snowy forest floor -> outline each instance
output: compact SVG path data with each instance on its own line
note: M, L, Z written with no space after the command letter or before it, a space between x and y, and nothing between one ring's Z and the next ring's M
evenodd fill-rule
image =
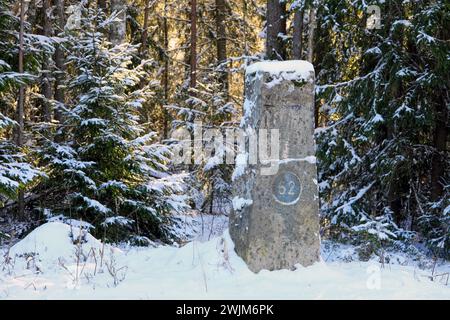
M0 254L0 299L450 299L449 273L450 263L441 261L435 264L431 259L413 257L401 252L387 252L384 266L375 255L367 262L359 261L355 247L326 241L322 242L321 261L309 267L298 266L297 270L262 271L257 274L252 273L234 251L227 229L226 217L194 215L184 217L185 230L179 230L192 240L180 247L175 246L133 247L104 245L89 234L61 222L50 222L39 227L11 247L2 247ZM72 238L80 240L78 245L73 244Z

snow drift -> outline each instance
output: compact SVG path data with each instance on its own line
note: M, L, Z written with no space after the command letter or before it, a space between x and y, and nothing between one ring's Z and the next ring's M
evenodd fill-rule
M450 289L444 282L436 278L433 283L429 278L430 271L420 270L412 265L390 264L383 267L376 261L363 262L355 261L345 263L335 258L340 254L347 257L349 248L333 249L322 254L328 261L331 256L331 262L320 262L308 268L298 266L297 270L262 271L257 274L251 272L240 257L235 254L233 244L226 230L223 235L204 242L192 241L180 248L172 246L162 246L155 248L130 247L119 249L107 246L101 262L99 254L104 247L102 243L83 230L55 222L42 225L9 250L9 260L5 259L0 272L0 299L212 299L406 299L450 299ZM34 252L40 268L30 268L29 264L18 263L23 257ZM80 260L80 246L84 253ZM81 244L73 239L84 239ZM440 267L450 269L447 265Z

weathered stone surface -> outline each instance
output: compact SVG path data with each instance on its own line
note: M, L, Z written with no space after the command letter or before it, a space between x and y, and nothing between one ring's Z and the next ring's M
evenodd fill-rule
M265 62L263 68L256 65L246 75L246 98L244 116L241 126L244 130L279 129L280 141L279 169L275 175L261 175L260 167L267 167L267 164L248 164L235 170L234 179L234 209L230 218L230 234L235 243L236 252L244 259L252 271L283 269L291 269L298 263L304 266L310 265L319 260L320 241L319 234L319 209L314 137L314 71L309 63L302 61L290 61L288 65L286 62L270 62L273 66ZM294 73L299 68L303 70L303 75ZM302 67L307 69L306 77Z

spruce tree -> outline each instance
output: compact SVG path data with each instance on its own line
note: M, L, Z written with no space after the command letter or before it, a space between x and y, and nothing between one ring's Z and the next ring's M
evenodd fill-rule
M449 99L448 95L449 83L448 37L449 13L444 1L424 1L419 4L399 1L376 1L382 12L381 28L364 28L357 24L365 24L358 17L367 12L367 3L357 1L353 7L338 1L333 1L319 10L322 27L319 46L320 51L325 53L318 62L318 100L322 116L319 122L325 123L326 127L317 129L318 138L319 174L324 222L328 230L334 230L336 235L373 240L377 242L424 236L428 245L437 254L448 252L449 241L448 206L448 154L444 143L436 144L436 136L445 135L441 140L447 141ZM433 193L437 182L442 188Z
M63 121L58 129L60 136L53 141L49 141L43 154L43 160L48 164L50 177L47 188L54 189L59 201L49 204L53 214L62 214L89 222L95 227L94 234L108 241L128 240L139 243L146 243L155 239L170 240L172 236L170 232L171 212L185 209L184 197L176 194L181 189L179 178L167 174L170 151L167 147L153 142L156 132L145 132L139 122L139 109L151 93L147 87L139 87L140 80L146 76L142 64L132 67L133 57L137 55L137 47L126 43L114 45L108 41L107 32L113 19L105 16L102 11L80 4L81 16L79 27L69 30L67 36L70 55L68 56L69 68L73 69L75 74L68 84L67 89L71 97L70 102L62 107Z
M32 183L39 175L39 171L35 168L27 157L27 147L18 148L12 141L12 129L17 126L17 122L12 118L13 111L17 102L16 99L19 85L31 80L31 74L17 73L17 39L19 22L9 9L10 2L2 0L0 3L0 209L8 199L16 199L19 191L29 187Z

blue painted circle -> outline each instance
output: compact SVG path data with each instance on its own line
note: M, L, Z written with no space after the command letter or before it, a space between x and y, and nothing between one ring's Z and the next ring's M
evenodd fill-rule
M274 180L273 187L273 195L276 200L281 203L286 205L290 205L294 204L299 201L301 190L301 186L300 181L297 175L289 171L285 171L278 174Z

